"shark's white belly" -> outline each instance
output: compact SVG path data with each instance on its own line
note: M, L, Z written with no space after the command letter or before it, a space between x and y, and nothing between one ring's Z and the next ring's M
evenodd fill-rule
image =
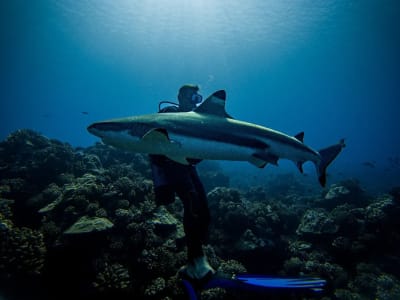
M170 134L171 145L163 145L166 147L161 151L168 156L176 156L188 158L194 158L214 160L222 160L245 161L249 160L254 151L253 149L247 147L221 142L223 141L206 140L178 135Z
M171 133L169 135L169 141L162 141L158 142L150 141L146 141L140 138L132 136L127 132L107 136L103 141L107 144L120 148L141 153L165 155L173 159L181 162L188 158L193 158L211 160L251 161L253 155L259 151L264 151L261 149L256 149L226 142L206 139L202 139ZM268 153L283 158L295 161L305 161L310 160L316 162L319 158L294 149L283 144L272 141L268 141L269 146Z

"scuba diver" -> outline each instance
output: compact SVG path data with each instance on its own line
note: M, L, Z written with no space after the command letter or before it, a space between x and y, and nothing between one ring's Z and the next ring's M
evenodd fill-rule
M208 262L202 248L208 236L208 230L210 222L210 216L206 194L202 183L199 178L196 168L196 164L201 160L190 160L190 165L184 165L173 161L162 155L150 155L150 159L154 185L155 199L157 205L165 205L175 202L175 194L181 199L184 209L183 223L187 248L187 264L179 270L179 275L183 278L198 280L209 276L215 272ZM196 85L186 84L180 88L177 96L179 103L177 104L170 102L164 101L159 104L168 103L173 104L162 109L159 106L159 113L171 113L188 112L194 110L202 101L202 97L198 92L200 88Z
M207 198L203 185L199 178L195 165L201 161L197 159L188 159L190 165L184 165L171 160L164 155L149 155L154 185L155 199L157 205L167 205L173 203L176 195L181 199L184 209L184 217L183 222L187 248L187 264L179 269L178 274L182 281L186 294L190 300L200 300L202 290L218 287L234 290L252 291L264 293L297 292L302 293L321 294L324 290L326 283L324 279L313 277L279 277L263 275L241 274L225 274L214 270L210 265L203 251L202 247L207 240L210 221L210 216ZM199 89L198 85L185 84L178 90L178 104L167 101L160 102L159 113L173 113L194 111L202 101L202 96L198 93ZM165 102L172 105L161 108Z

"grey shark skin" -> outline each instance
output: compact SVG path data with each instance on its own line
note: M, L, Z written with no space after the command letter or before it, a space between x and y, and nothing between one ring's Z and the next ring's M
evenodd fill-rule
M198 159L244 161L248 161L261 169L269 163L277 165L279 158L288 159L294 161L301 172L303 163L310 160L315 164L320 184L325 187L326 179L326 168L336 157L345 145L343 139L337 144L318 151L314 150L303 143L304 132L293 137L278 131L251 123L235 120L226 113L225 108L226 93L223 89L214 93L192 112L150 114L110 120L94 123L88 127L88 131L94 135L100 137L104 143L118 148L141 153L164 155L173 160L182 164L189 164L188 159Z

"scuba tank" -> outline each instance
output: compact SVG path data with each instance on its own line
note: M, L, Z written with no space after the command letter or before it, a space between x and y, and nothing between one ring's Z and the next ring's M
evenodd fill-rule
M177 103L165 100L164 101L160 101L158 107L158 112L161 112L162 108L162 105L166 104L170 104L174 106L179 107L179 104Z

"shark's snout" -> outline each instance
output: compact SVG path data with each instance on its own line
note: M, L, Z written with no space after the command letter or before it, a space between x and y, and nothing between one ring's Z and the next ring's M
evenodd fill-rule
M94 133L94 132L96 128L96 124L94 124L96 123L92 124L87 127L87 129L90 133Z
M87 128L88 132L89 132L94 135L100 137L102 137L102 128L101 123L94 123L90 125Z
M92 124L87 127L87 130L92 134L101 138L102 138L111 134L113 134L125 131L129 129L131 129L131 125L123 122L113 121L107 121L103 122L97 122Z

